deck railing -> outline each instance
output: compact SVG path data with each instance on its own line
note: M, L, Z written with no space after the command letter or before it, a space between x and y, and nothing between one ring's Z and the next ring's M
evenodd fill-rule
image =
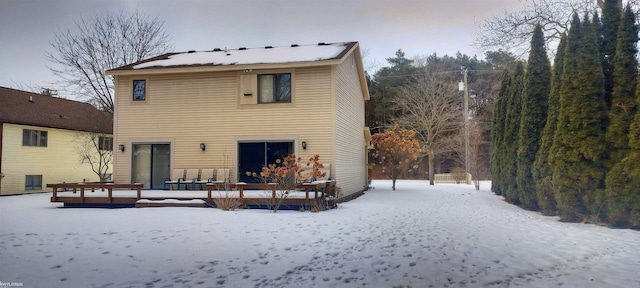
M74 194L80 192L81 203L85 203L85 190L89 190L93 193L96 189L105 190L105 188L108 192L109 203L113 203L113 189L120 189L137 190L137 199L141 199L141 190L144 185L140 183L126 184L116 184L108 182L83 182L79 183L69 183L47 184L47 188L52 188L53 192L51 201L55 203L58 199L58 190L61 189L67 190L68 189L72 189Z
M213 203L212 191L219 191L238 190L238 198L242 201L244 201L244 190L254 189L257 190L271 190L271 200L274 204L278 195L277 196L278 185L275 183L241 183L230 184L232 183L206 183L207 191L207 199L208 203ZM305 194L305 205L309 205L311 199L310 192L313 192L313 200L325 202L327 195L335 197L335 181L320 181L322 182L302 183L296 185L296 189L304 190Z
M106 204L131 205L143 198L142 192L143 184L139 183L127 184L119 184L100 182L87 182L85 183L69 183L47 184L47 187L52 189L53 194L51 198L51 202L63 202L66 204ZM238 198L244 203L269 203L275 203L278 196L278 184L246 183L207 183L207 196L189 195L179 196L179 193L169 193L165 196L156 195L149 197L144 197L151 199L202 199L206 201L210 204L214 203L214 198L226 197L229 198ZM295 186L295 190L300 191L304 191L305 195L304 201L304 205L312 205L312 200L318 203L326 203L328 196L333 196L332 203L335 202L336 181L320 181L311 183L301 183ZM271 194L270 197L245 197L245 190L261 190ZM135 197L130 193L126 196L114 197L113 192L114 189L133 190L137 191ZM104 194L93 195L86 197L85 193L89 191L93 192L97 190L107 190L106 198ZM79 195L70 197L68 192L61 196L59 192L66 191L72 190L74 194L79 193ZM215 191L226 192L234 192L222 194L217 197L211 194ZM302 201L302 198L293 197L290 201Z

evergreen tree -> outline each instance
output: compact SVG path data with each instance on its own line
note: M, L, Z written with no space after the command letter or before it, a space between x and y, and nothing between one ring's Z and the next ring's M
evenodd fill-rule
M504 146L506 107L507 100L511 82L511 77L507 68L503 69L501 85L497 100L494 107L492 143L491 171L492 179L492 191L498 195L503 195L504 193L505 187L503 175L505 151Z
M599 41L601 57L601 63L604 75L605 95L605 100L607 104L607 107L611 107L612 92L614 83L613 75L614 67L614 61L616 53L617 41L617 34L619 29L621 14L620 6L621 8L620 0L605 0L602 9L602 19L601 32Z
M627 156L615 165L610 171L607 176L607 215L609 223L614 226L625 227L640 229L640 164L640 130L640 113L637 112L630 127L629 142L629 150ZM637 103L640 103L640 84L636 89Z
M567 39L564 35L560 40L554 60L554 66L551 87L548 102L548 111L547 120L541 136L541 141L532 170L532 175L535 182L538 204L543 215L555 215L556 205L553 187L551 183L552 167L549 161L550 149L552 145L556 129L559 109L559 98L564 58Z
M405 57L405 53L400 49L395 53L395 57L390 57L386 59L390 66L384 67L377 71L369 85L369 89L371 98L367 106L367 119L372 127L383 126L389 124L392 118L399 115L397 110L396 112L394 103L399 88L409 83L419 71L417 67L413 66L413 61Z
M612 104L609 113L609 125L607 129L606 139L609 146L609 157L613 163L620 161L626 155L628 147L628 139L629 127L637 109L635 100L636 80L638 73L638 62L636 56L638 51L636 46L638 41L638 28L635 22L635 17L633 12L629 6L625 10L624 17L619 27L617 47L614 62L613 78L614 82L612 97Z
M507 201L516 205L520 205L519 193L516 179L517 173L517 162L518 138L520 127L520 122L522 106L522 97L524 85L524 64L521 62L516 66L516 70L513 76L513 80L509 88L506 106L504 133L504 163L502 176L505 181L505 191L504 195Z
M640 103L640 85L638 85L638 63L635 56L637 52L638 30L632 9L629 4L625 9L618 35L618 43L615 61L613 99L610 114L610 126L607 132L607 139L611 147L610 157L614 162L613 168L608 172L606 180L606 203L608 220L612 225L635 228L640 228L640 164L640 115L637 108Z
M593 26L586 16L584 22L580 24L580 18L574 14L567 44L560 94L560 108L557 128L552 149L556 154L549 156L554 158L552 182L555 188L555 196L562 221L574 221L588 217L590 213L597 209L594 200L598 190L603 188L605 172L604 157L606 149L604 134L606 119L606 103L604 97L604 78L600 61L594 24Z
M540 145L540 137L546 123L548 106L548 99L550 91L551 81L551 67L547 56L543 32L541 26L537 25L534 30L531 42L531 48L527 64L527 68L524 80L524 92L522 96L522 107L518 140L517 175L516 180L519 193L519 200L525 208L533 210L538 210L536 187L532 175L532 166Z

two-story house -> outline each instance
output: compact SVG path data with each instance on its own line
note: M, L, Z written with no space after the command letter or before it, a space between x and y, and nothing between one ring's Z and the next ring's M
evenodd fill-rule
M251 182L256 180L246 175L247 171L258 172L264 166L293 153L304 158L319 155L329 178L336 180L345 197L368 188L367 157L370 136L365 125L364 108L369 96L358 42L347 42L258 48L218 49L166 54L107 71L115 77L114 146L114 179L116 183L142 182L147 189L160 189L172 169L201 168L231 168L231 181Z
M108 156L110 153L100 153L97 149L108 150L112 149L112 118L90 104L8 88L0 87L0 195L22 194L47 191L46 184L67 182L100 181L99 177L92 166L83 155L94 157L98 154ZM99 147L82 146L92 137L96 138L90 143L96 143ZM101 171L111 173L110 167Z

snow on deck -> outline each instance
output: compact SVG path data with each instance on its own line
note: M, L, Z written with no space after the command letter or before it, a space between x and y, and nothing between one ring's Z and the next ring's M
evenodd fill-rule
M208 197L208 192L205 190L141 190L141 198L195 198L204 199ZM243 198L272 198L272 190L243 190ZM137 190L113 190L112 195L113 198L137 198ZM212 193L212 198L239 197L239 191L218 191L214 190ZM97 189L93 192L87 190L83 193L85 198L95 197L108 198L108 190L101 191ZM290 191L287 198L294 199L305 199L306 196L304 191ZM80 192L73 193L72 191L59 191L56 197L80 197ZM314 198L316 192L312 191L309 191L309 198ZM284 191L276 190L277 195L281 195ZM321 197L322 192L318 190L318 197Z

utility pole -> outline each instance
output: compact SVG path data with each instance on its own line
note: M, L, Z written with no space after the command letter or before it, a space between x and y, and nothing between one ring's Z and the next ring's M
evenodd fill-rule
M470 173L469 168L469 110L468 112L469 106L469 99L468 84L467 77L468 71L463 65L462 69L463 79L463 84L462 82L463 89L459 89L464 91L464 115L465 149L465 169L466 173Z

